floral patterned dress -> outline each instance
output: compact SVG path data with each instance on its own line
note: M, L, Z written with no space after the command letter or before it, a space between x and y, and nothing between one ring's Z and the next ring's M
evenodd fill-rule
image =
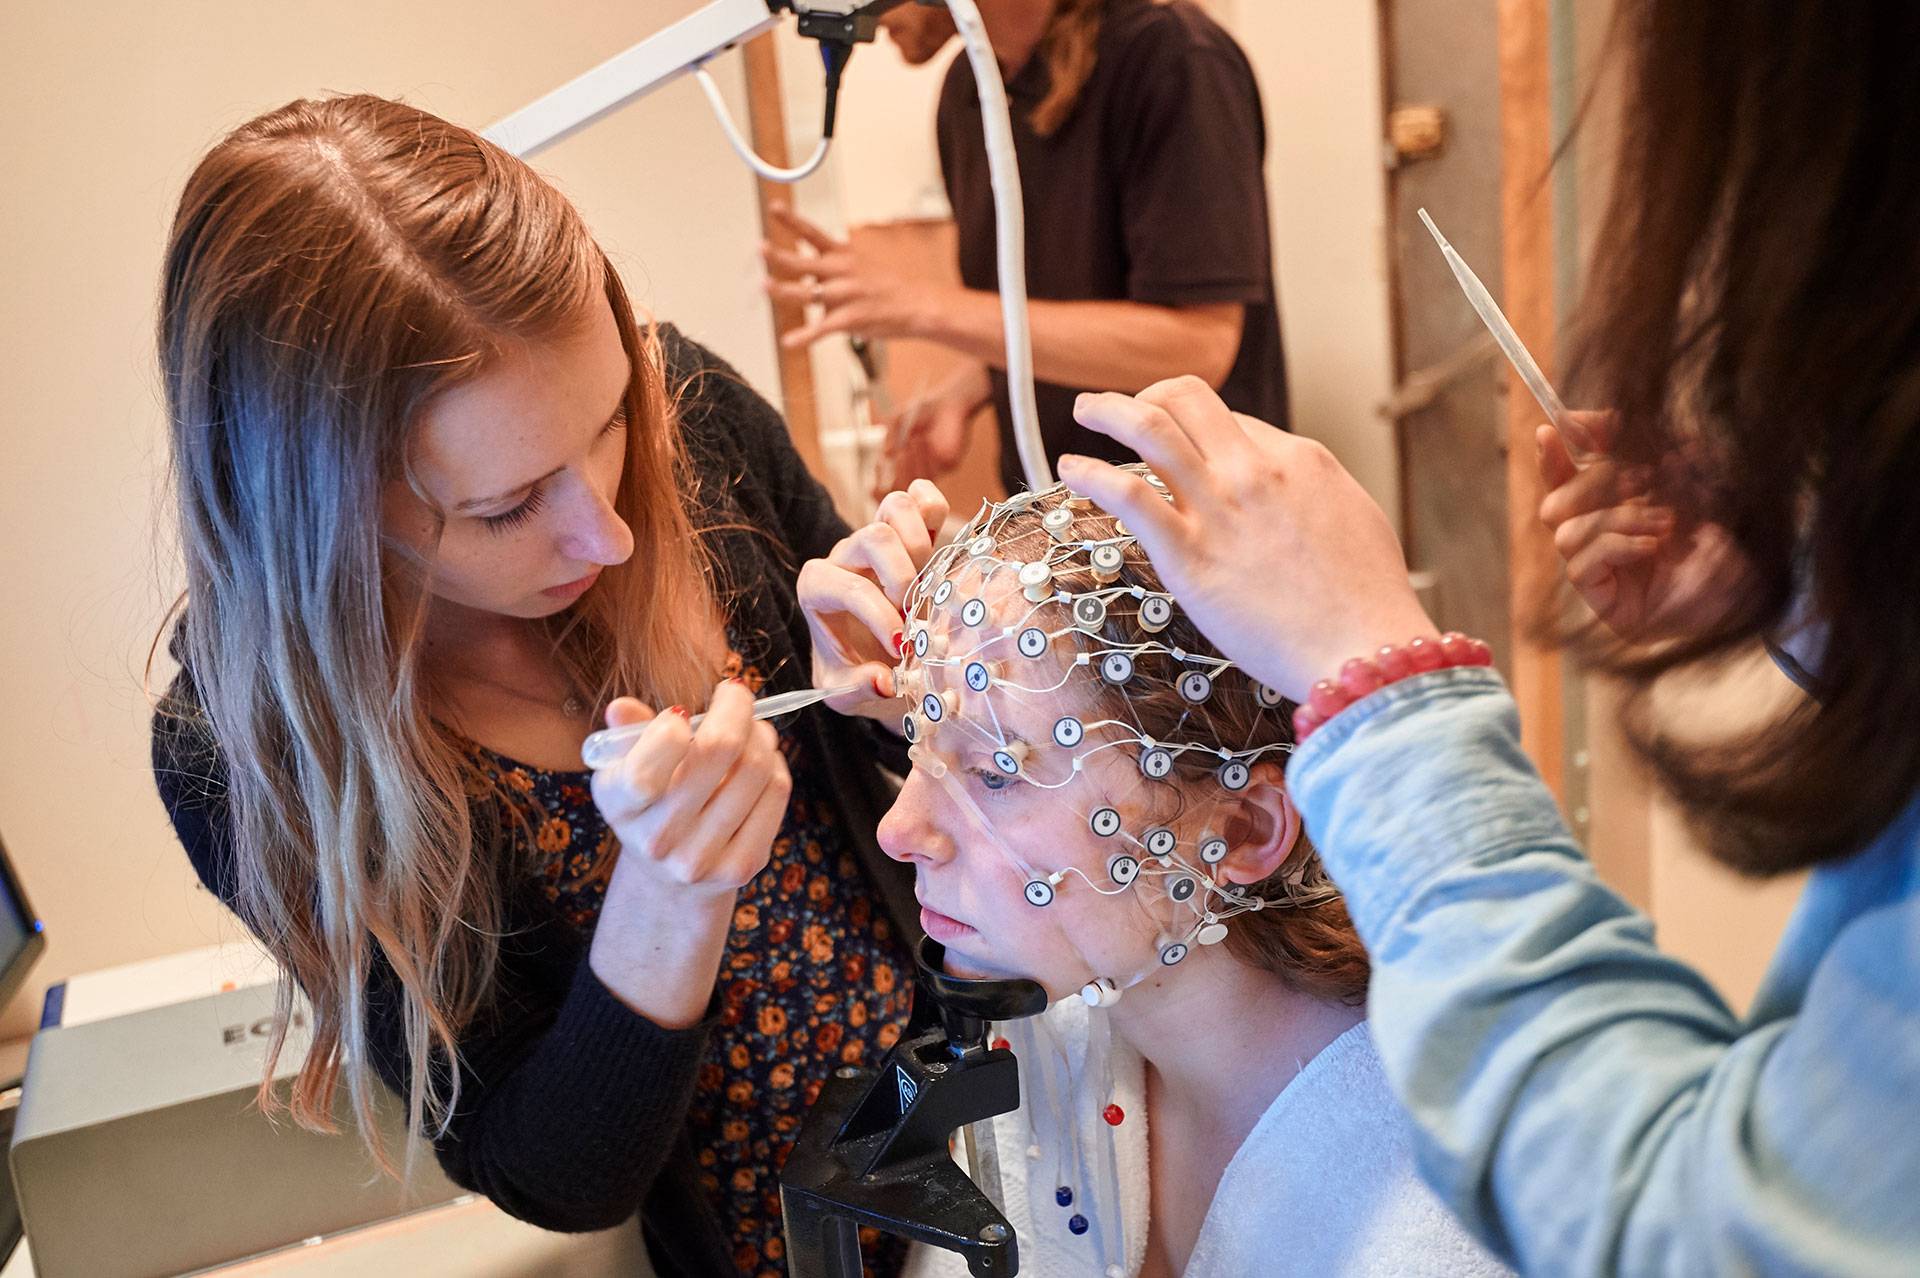
M749 1278L780 1278L786 1271L777 1178L802 1118L832 1068L876 1062L898 1038L909 1011L911 967L902 941L869 890L844 831L795 734L783 727L779 739L794 781L789 808L773 845L770 865L740 892L719 975L720 1010L689 1114L705 1187L732 1234L736 1270ZM506 821L519 843L532 836L525 862L560 917L587 934L593 931L619 848L591 799L588 773L536 769L476 746L474 759L521 820ZM871 1275L897 1275L906 1259L903 1241L862 1230L864 1255ZM740 676L756 694L764 679L734 655L723 677Z

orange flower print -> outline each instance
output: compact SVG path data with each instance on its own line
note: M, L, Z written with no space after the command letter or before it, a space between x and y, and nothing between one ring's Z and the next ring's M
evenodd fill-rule
M895 987L896 980L895 971L891 965L883 962L875 964L873 971L873 989L880 994L886 994L892 992Z
M847 1041L841 1051L841 1060L847 1064L857 1064L863 1059L865 1052L865 1040L856 1038Z
M843 972L844 978L848 984L857 986L862 980L866 973L866 959L864 955L857 953L847 955L843 962Z
M849 1024L854 1028L861 1028L867 1023L869 1013L865 1003L856 1000L849 1003L847 1011Z
M741 1168L735 1171L732 1178L732 1187L739 1192L752 1192L755 1182L755 1174L751 1169Z
M571 841L572 836L571 827L566 820L556 817L550 817L542 822L535 842L541 851L553 853L565 850Z
M512 768L506 773L505 780L509 787L523 794L531 792L535 786L531 777L525 770L518 768Z
M901 1026L895 1021L882 1026L876 1037L876 1042L881 1049L889 1049L898 1041L901 1031Z
M739 905L734 914L733 925L736 930L743 931L751 931L759 927L760 921L758 907L750 903Z
M759 1261L758 1249L750 1242L743 1242L737 1246L734 1255L734 1262L738 1271L744 1274L753 1274L757 1272Z
M817 1015L823 1015L831 1011L838 1002L838 996L829 993L818 995L815 999L813 1007L814 1011Z
M736 1081L728 1086L726 1093L728 1100L737 1105L745 1105L753 1099L753 1087L750 1082L742 1081Z
M794 923L792 919L783 917L775 920L769 927L767 931L767 938L770 943L777 946L785 944L791 937L794 929Z
M773 1088L781 1090L790 1089L794 1083L795 1075L795 1068L791 1062L782 1062L773 1066L769 1074L769 1082Z
M751 1055L745 1044L736 1044L729 1050L728 1059L729 1066L736 1070L745 1070L751 1063Z
M822 904L827 900L831 890L828 880L823 877L816 877L808 883L808 898L810 902L816 905Z
M799 1122L799 1116L790 1114L784 1114L776 1117L773 1124L774 1130L781 1134L789 1134L797 1129Z
M844 1027L836 1022L829 1022L819 1028L815 1035L815 1046L823 1053L830 1053L838 1047L844 1035Z
M760 1032L769 1037L776 1037L785 1032L787 1024L787 1013L777 1005L769 1004L761 1008L758 1017L758 1027Z
M780 886L783 893L791 894L799 890L805 881L805 870L803 866L797 863L788 863L781 873Z
M723 1124L722 1133L724 1139L733 1143L742 1143L750 1138L750 1126L743 1120L735 1119Z

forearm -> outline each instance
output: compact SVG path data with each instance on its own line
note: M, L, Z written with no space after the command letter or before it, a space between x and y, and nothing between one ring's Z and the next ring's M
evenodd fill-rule
M1244 312L1238 304L1170 307L1127 301L1040 301L1029 302L1035 376L1052 384L1136 392L1157 381L1186 374L1195 374L1217 387L1226 381L1238 353ZM915 336L941 343L993 367L1006 368L1007 357L999 296L986 291L958 289L943 293L924 317Z
M1699 974L1654 947L1651 923L1599 883L1520 748L1513 705L1489 671L1454 671L1393 685L1332 720L1294 756L1288 775L1311 831L1375 960L1369 1019L1393 1084L1416 1121L1421 1169L1474 1231L1529 1272L1878 1272L1914 1238L1899 1174L1869 1178L1850 1171L1878 1124L1910 1127L1912 1100L1861 1105L1853 1097L1901 1093L1881 1078L1912 1073L1911 1022L1879 1026L1872 1051L1859 1052L1861 1006L1807 1004L1798 1018L1744 1031Z
M631 1217L647 1195L682 1132L708 1042L706 1024L672 1031L634 1013L582 962L560 1006L544 1024L520 1022L538 996L511 981L496 993L506 1016L498 1025L470 1030L461 1041L461 1092L454 1122L434 1143L442 1165L457 1183L483 1194L506 1212L542 1228L567 1231L609 1228ZM405 1076L387 1070L388 1081L399 1089Z
M632 891L609 892L588 956L593 972L625 1007L666 1029L682 1029L698 1022L711 997L730 926L736 892Z

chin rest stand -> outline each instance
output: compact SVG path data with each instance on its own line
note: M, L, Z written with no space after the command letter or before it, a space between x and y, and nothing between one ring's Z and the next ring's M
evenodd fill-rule
M1019 1271L1015 1233L994 1201L954 1162L949 1145L955 1129L967 1129L969 1161L998 1196L998 1164L982 1169L970 1126L1019 1108L1018 1067L1011 1051L987 1046L988 1023L1037 1015L1048 1006L1044 987L1025 979L963 979L943 972L944 947L923 939L917 955L916 989L907 1031L876 1069L845 1067L828 1079L802 1124L780 1179L789 1272L793 1278L859 1278L863 1271L857 1230L863 1225L960 1253L974 1278L1010 1278Z

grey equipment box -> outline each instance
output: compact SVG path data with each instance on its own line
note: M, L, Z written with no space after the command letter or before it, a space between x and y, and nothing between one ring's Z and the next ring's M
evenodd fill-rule
M419 1148L410 1187L380 1173L349 1121L343 1086L336 1113L342 1132L332 1136L305 1131L283 1116L271 1120L254 1105L273 1011L274 987L261 985L89 1023L43 1029L33 1041L11 1151L11 1164L36 1270L42 1278L148 1278L200 1270L453 1200L464 1193L445 1178L429 1149ZM403 1106L381 1088L381 1127L390 1160L405 1154ZM275 1077L295 1075L309 1043L304 1013L291 1031Z

